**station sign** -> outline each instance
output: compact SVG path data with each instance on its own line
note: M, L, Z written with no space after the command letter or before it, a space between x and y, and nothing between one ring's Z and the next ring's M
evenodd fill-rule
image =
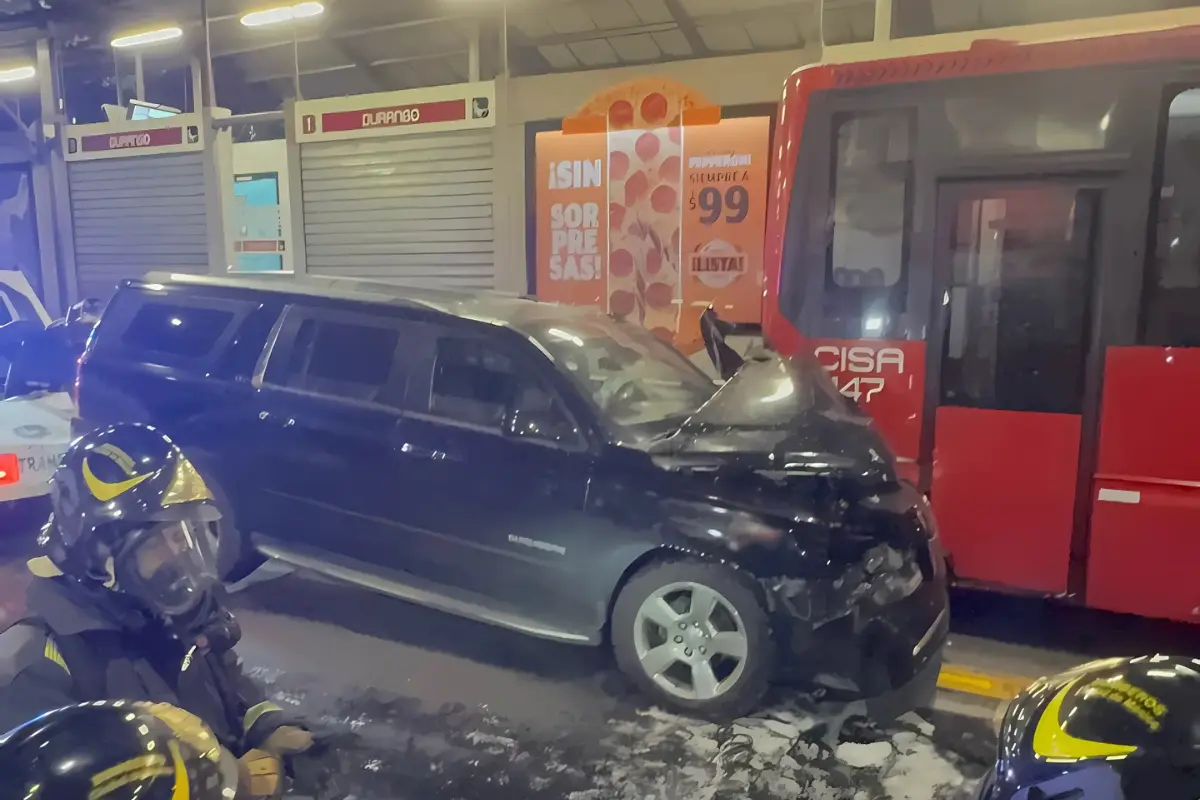
M64 154L67 161L78 161L198 151L203 150L204 126L200 115L182 114L175 117L64 126Z
M296 138L299 143L486 128L494 127L495 82L479 82L466 84L296 102L294 106Z

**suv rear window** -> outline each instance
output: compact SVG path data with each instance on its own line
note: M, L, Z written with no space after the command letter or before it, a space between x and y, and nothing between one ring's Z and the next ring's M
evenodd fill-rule
M213 358L231 337L247 314L259 305L242 299L217 297L188 292L152 293L130 287L119 290L103 313L97 332L95 352L99 355L109 351L122 357L163 366L187 365Z
M233 311L153 302L147 302L136 312L122 336L122 343L127 346L188 358L202 358L211 352L234 318Z

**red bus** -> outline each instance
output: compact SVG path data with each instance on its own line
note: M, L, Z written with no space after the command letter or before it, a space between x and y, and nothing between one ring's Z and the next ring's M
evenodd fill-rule
M958 582L1070 598L1091 607L1200 623L1200 103L1200 27L1038 44L979 42L964 51L802 68L787 81L776 131L765 262L764 337L776 351L813 350L844 391L871 412L912 478L931 498Z

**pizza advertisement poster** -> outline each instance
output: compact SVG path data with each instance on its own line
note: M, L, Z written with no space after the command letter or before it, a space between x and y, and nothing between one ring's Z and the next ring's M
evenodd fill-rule
M699 343L699 314L711 303L723 319L756 324L760 318L763 244L769 153L769 120L765 117L719 120L719 113L685 90L662 81L639 81L617 87L593 98L576 117L564 122L564 130L536 135L536 294L543 300L598 306L613 315L641 325L689 350Z

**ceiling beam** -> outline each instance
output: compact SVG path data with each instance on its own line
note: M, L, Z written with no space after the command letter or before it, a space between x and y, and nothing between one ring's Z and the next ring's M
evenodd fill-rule
M388 24L365 29L326 31L299 36L296 41L300 43L327 42L348 39L371 34L444 23L461 21L462 16L445 16L418 20L414 20ZM290 33L281 33L282 38L213 52L213 58L221 58L283 47L292 47L293 39Z
M680 0L662 0L669 13L695 54L702 57L712 54L700 34L695 19L684 9Z
M366 65L372 69L376 70L380 67L397 64L411 63L426 60L431 60L461 56L468 52L464 49L455 49L439 52L390 58L370 62ZM305 75L323 74L351 70L360 68L356 63L347 64L308 69L301 69L300 74ZM273 82L293 78L293 72L277 73L278 74L251 75L247 77L246 82L250 84Z
M344 42L336 39L332 39L327 42L337 54L359 70L365 76L372 91L377 92L385 91L389 88L381 73L372 64L367 61L356 51Z
M752 19L778 17L785 13L785 8L777 6L763 9L755 12L733 11L707 15L700 17L685 17L681 22L666 22L611 29L596 29L581 32L540 37L526 37L527 44L535 46L570 44L601 39L607 39L629 35L679 31L688 36L684 28L685 21L694 31L703 26L745 22ZM690 45L697 50L696 56L701 57L712 54L704 44L696 32L698 44L688 39Z

